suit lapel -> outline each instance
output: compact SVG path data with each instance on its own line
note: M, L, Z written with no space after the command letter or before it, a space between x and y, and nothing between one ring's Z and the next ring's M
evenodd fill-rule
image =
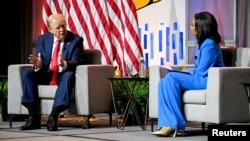
M62 55L66 58L67 53L70 45L71 45L70 38L71 36L69 32L68 31L67 36L64 41L64 44L62 50Z

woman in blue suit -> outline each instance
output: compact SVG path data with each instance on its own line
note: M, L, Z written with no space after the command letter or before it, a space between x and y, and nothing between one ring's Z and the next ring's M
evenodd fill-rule
M33 65L33 69L26 69L22 71L21 75L23 95L22 99L22 103L28 110L30 116L27 120L25 124L21 126L21 130L39 129L41 126L41 115L39 114L40 108L38 96L38 90L37 85L40 84L48 85L48 84L54 85L58 86L55 94L53 107L47 123L47 131L57 131L57 122L59 113L63 111L69 107L69 99L71 90L74 84L76 66L82 63L83 59L83 38L71 32L66 29L67 26L65 18L62 14L54 14L49 16L47 22L48 28L50 32L43 34L38 37L38 42L36 51L35 56L31 54L28 58L30 63ZM52 57L55 52L59 52L56 58ZM56 74L54 80L52 84L51 81L53 74ZM59 51L55 51L58 46ZM55 62L54 68L52 67Z
M191 31L194 36L196 36L198 46L196 50L195 63L195 67L184 70L190 73L172 72L166 73L166 76L159 81L158 88L158 131L152 132L153 135L160 136L169 136L171 133L175 138L176 131L181 130L185 130L186 122L182 112L181 102L182 92L184 90L197 89L206 89L208 72L209 68L214 67L223 67L224 65L223 61L222 54L219 44L221 41L221 37L218 32L218 27L217 22L215 18L211 13L207 12L202 12L195 14L192 20Z

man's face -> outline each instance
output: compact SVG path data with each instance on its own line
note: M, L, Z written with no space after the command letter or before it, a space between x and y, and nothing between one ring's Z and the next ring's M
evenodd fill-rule
M50 23L50 32L58 39L63 39L65 38L67 34L66 23L64 19L60 19L60 18L58 19L53 19Z

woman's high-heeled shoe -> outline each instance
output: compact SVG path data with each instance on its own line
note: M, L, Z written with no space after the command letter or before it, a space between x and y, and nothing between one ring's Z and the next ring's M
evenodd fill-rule
M171 136L175 138L177 134L177 130L175 130L168 136Z
M175 137L177 133L177 130L175 130L172 128L163 126L159 131L156 131L151 133L152 135L161 136L161 137L163 136L167 137L165 136L170 136Z

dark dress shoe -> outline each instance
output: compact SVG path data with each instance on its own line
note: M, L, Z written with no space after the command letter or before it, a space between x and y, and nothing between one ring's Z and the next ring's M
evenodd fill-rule
M57 119L53 118L54 117L49 117L47 124L47 130L50 131L57 131Z
M29 118L25 120L25 124L20 127L20 130L25 130L40 129L41 127L41 121L38 119L34 119L31 117L29 117Z

